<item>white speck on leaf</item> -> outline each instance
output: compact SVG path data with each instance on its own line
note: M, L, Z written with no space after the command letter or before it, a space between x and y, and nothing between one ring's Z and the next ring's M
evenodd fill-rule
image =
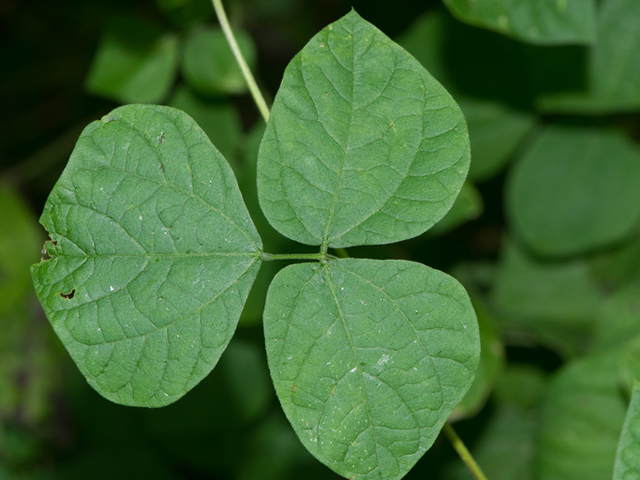
M110 286L110 291L114 291L114 287L112 286Z
M387 354L382 354L382 355L374 367L378 370L382 370L385 364L386 364L390 361L391 357Z

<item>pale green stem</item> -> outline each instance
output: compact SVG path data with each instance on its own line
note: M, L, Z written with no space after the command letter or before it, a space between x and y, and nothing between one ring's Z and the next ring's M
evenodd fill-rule
M220 24L238 64L243 74L256 104L266 123L268 123L270 113L267 105L247 64L245 60L234 36L223 6L221 0L211 0Z
M448 422L443 426L443 431L460 457L477 480L487 480L487 478L482 471L460 438Z
M320 261L325 260L328 258L337 258L333 256L321 253L301 254L277 254L263 253L262 256L263 261L286 260L316 260Z

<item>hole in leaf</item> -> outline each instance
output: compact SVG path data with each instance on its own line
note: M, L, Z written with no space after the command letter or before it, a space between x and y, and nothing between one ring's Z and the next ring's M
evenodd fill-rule
M49 240L47 240L43 246L41 253L43 255L42 260L50 260L52 256L50 256L47 248L47 244L50 244L54 246L54 247L57 246L57 241Z
M61 292L60 295L62 298L67 299L72 299L75 295L75 288L68 293L65 293Z

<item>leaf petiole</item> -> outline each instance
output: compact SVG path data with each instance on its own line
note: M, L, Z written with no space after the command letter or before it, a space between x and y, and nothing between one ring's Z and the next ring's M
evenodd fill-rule
M334 259L338 257L324 253L302 254L278 254L262 253L262 261L288 260L315 260L322 261L328 259Z

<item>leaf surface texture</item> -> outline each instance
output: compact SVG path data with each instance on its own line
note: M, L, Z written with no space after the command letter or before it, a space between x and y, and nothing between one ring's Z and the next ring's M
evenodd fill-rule
M168 107L133 105L122 107L85 128L66 168L49 197L40 220L53 240L46 245L51 258L31 267L37 294L58 336L92 387L107 398L121 404L158 407L177 400L209 373L228 344L261 261L262 244L245 207L231 168L192 119L182 112Z
M269 365L276 389L284 410L302 442L316 457L335 471L348 478L367 479L401 479L432 444L450 413L469 388L479 362L479 337L477 321L468 296L459 283L443 273L413 262L344 259L329 262L325 265L308 263L289 266L278 273L270 288L265 309L264 324Z
M463 115L449 94L415 59L376 28L353 11L317 34L291 62L285 72L283 82L273 104L272 115L259 151L258 170L258 188L260 203L269 222L285 236L306 244L339 247L392 243L419 235L428 229L448 211L463 183L469 167L469 140Z

